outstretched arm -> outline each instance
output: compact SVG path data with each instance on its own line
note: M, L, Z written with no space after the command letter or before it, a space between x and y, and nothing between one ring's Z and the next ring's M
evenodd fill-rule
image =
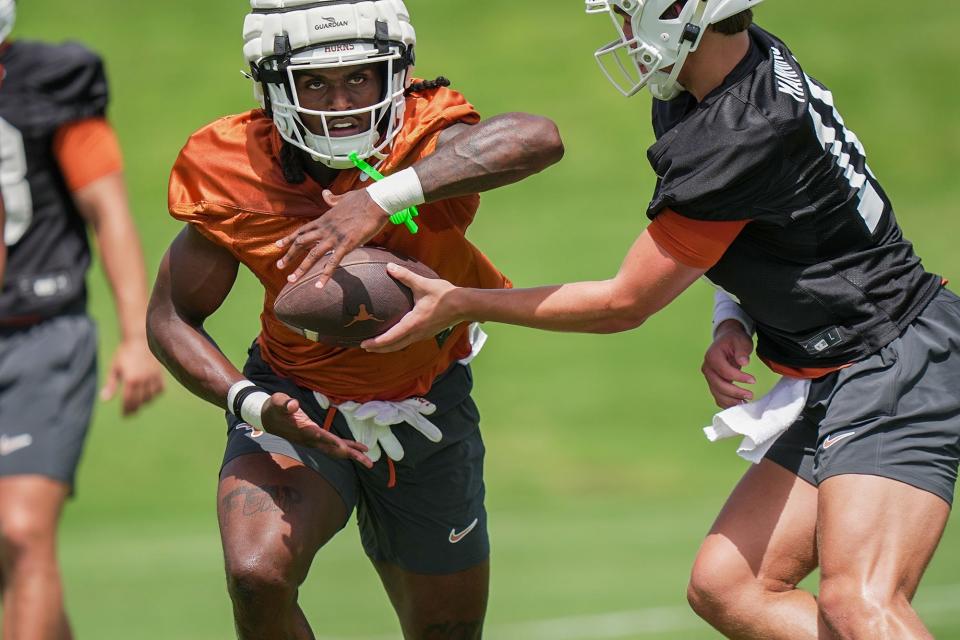
M466 321L492 321L557 331L593 333L613 333L635 328L669 303L705 273L705 269L686 266L676 260L658 246L645 231L633 245L616 276L607 280L575 283L527 289L476 289L458 288L444 281L421 278L398 266L391 266L391 274L413 290L417 301L415 308L397 325L381 336L364 342L362 347L373 352L397 351L412 343L432 336L449 326Z
M563 145L556 127L549 119L528 114L512 113L494 117L472 126L461 124L453 125L442 133L435 152L412 166L423 193L423 201L427 203L486 191L514 183L538 172L559 161L563 154ZM326 190L323 197L332 208L323 215L277 243L287 252L278 263L278 268L284 269L297 265L288 278L291 282L297 280L328 252L333 252L323 270L318 286L324 284L345 255L374 236L387 224L389 213L364 189L337 196Z
M238 272L239 263L228 251L214 244L188 225L174 241L162 261L147 314L147 332L152 350L177 379L194 394L223 409L234 410L226 405L229 388L245 378L219 349L203 328L204 321L219 308L232 288ZM300 444L316 448L333 457L350 459L369 467L372 463L365 454L366 446L342 439L316 425L301 409L298 401L283 393L274 393L264 402L260 413L265 430Z

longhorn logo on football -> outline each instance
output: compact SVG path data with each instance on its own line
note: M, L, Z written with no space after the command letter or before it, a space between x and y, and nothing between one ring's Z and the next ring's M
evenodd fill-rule
M369 313L365 304L360 304L358 312L350 322L343 327L346 328L361 322L374 321L382 323L384 321Z

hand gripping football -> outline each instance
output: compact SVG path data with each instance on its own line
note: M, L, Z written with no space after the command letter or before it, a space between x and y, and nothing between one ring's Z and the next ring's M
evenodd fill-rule
M396 324L413 306L412 292L389 275L386 269L388 262L400 265L419 275L430 278L439 277L429 267L415 260L376 247L360 247L346 255L322 289L317 289L315 285L326 259L322 259L297 281L286 285L274 301L274 314L291 329L311 340L338 347L357 347L363 340L382 334Z

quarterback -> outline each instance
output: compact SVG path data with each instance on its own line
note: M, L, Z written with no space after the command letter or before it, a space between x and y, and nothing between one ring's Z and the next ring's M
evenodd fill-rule
M113 294L121 336L101 396L109 398L123 385L122 413L131 415L163 389L163 371L148 349L144 327L147 291L142 255L128 207L119 144L105 114L108 100L106 79L100 57L76 43L57 45L9 38L16 8L12 0L0 0L0 184L5 215L4 234L7 258L0 300L0 580L3 586L3 637L21 639L66 640L70 635L56 555L56 529L65 500L71 495L96 395L96 328L87 313L86 274L91 258L86 229L92 229Z
M734 491L699 553L689 588L690 603L701 616L729 638L823 639L931 638L910 603L948 519L960 453L960 297L945 288L941 277L927 272L900 231L891 203L867 163L864 145L842 119L832 92L808 74L781 39L752 24L754 0L587 0L587 12L611 18L618 37L596 54L611 80L628 97L647 85L654 95L653 126L657 139L647 156L659 180L646 212L653 221L631 248L618 273L609 280L511 291L457 287L392 267L393 275L416 290L416 309L386 334L363 343L371 353L389 352L420 340L455 322L490 320L559 331L612 332L636 328L703 275L732 295L756 325L758 355L773 371L809 382L803 412ZM796 586L819 565L821 571L818 599ZM748 343L751 339L734 323L722 331Z
M464 236L480 205L478 192L512 183L558 162L564 149L552 121L514 113L485 119L446 80L422 81L412 78L416 34L402 1L253 0L243 28L244 50L261 108L213 122L191 136L172 169L169 193L170 214L186 223L162 261L148 313L148 332L154 352L189 390L226 411L227 437L218 490L218 511L230 595L239 638L305 639L314 637L296 597L316 554L348 521L355 508L363 546L379 574L407 638L480 638L486 607L489 576L489 549L483 483L483 448L469 362L482 344L483 335L465 323L415 343L402 353L383 355L311 342L276 319L272 304L285 284L303 274L284 256L318 225L338 225L348 237L415 258L449 280L470 287L500 289L510 283ZM260 329L242 373L221 354L202 325L227 297L242 263L265 287ZM388 223L389 214L420 203L419 234ZM355 166L356 157L374 163L386 179L373 185Z

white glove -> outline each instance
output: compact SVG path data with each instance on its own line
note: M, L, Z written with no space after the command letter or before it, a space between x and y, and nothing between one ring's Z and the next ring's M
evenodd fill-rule
M439 442L442 438L442 432L424 416L433 414L436 410L436 406L424 398L414 397L401 402L373 401L364 403L346 402L336 407L342 412L354 439L368 447L367 456L375 463L381 456L381 449L390 458L399 462L404 456L403 448L391 429L392 425L406 422L412 426L431 442ZM315 391L315 397L322 408L327 409L330 405L329 399Z

